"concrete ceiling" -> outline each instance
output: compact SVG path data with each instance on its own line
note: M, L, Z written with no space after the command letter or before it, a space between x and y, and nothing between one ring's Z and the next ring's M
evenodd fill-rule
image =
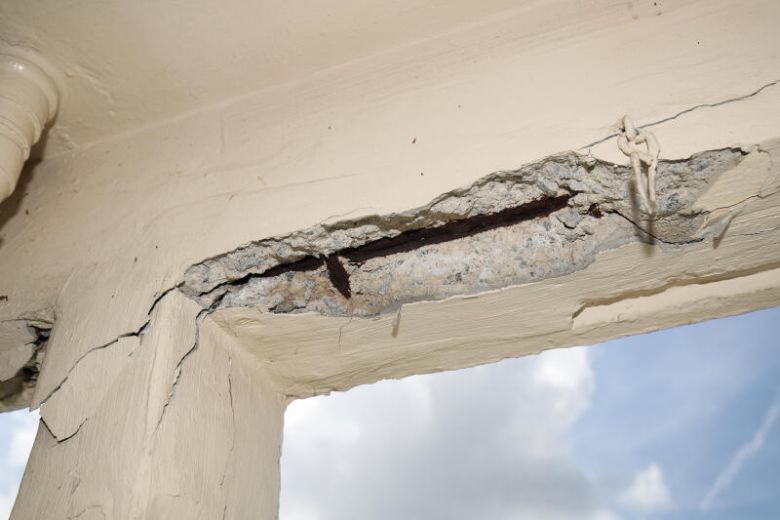
M313 0L286 1L210 0L131 1L45 0L32 1L0 0L0 51L37 51L56 70L64 94L58 119L50 132L45 146L47 158L198 109L262 89L302 79L315 72L445 32L455 27L505 10L552 2L527 0L494 0L478 2L467 0L345 0L331 3Z

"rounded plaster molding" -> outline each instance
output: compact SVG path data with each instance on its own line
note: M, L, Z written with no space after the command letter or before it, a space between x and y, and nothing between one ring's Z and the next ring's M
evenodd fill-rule
M41 67L26 59L16 56L0 54L0 201L5 200L13 191L17 183L24 163L30 155L30 149L40 138L45 125L52 120L57 111L59 99L59 91L54 81Z

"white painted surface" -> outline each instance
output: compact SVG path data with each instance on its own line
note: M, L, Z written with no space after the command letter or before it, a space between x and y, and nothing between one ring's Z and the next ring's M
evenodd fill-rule
M41 67L19 55L6 54L0 53L0 202L8 197L14 190L24 163L30 155L31 148L39 141L45 125L56 115L59 99L59 91L53 80Z
M44 419L11 518L134 518L155 519L178 518L273 518L278 507L279 476L278 463L284 403L257 367L242 360L243 354L206 322L200 329L199 347L189 353L195 341L194 303L173 292L158 305L149 333L105 351L124 360L120 362L102 358L100 366L82 363L63 387L62 403L54 399L43 407ZM187 355L188 365L179 365Z
M777 3L756 1L747 5L728 2L680 3L659 16L651 12L637 16L599 4L579 4L564 13L541 7L531 12L492 18L460 28L452 33L318 74L306 81L265 90L126 135L45 161L33 171L18 199L6 203L0 270L16 274L7 285L9 301L0 311L5 319L56 306L58 324L36 401L44 399L84 352L140 327L155 296L176 283L186 266L251 240L295 230L338 215L355 216L410 208L495 170L513 167L555 152L580 147L606 135L618 115L630 111L641 125L703 103L713 103L744 95L780 78L774 25ZM773 86L748 99L711 109L703 108L654 128L667 158L681 157L703 149L760 142L775 135L780 109L778 87ZM618 161L624 160L612 142L594 148L594 153ZM79 337L78 346L56 348ZM652 38L656 46L633 45Z
M556 346L584 343L778 303L775 277L780 239L777 205L777 122L780 118L779 4L773 0L648 2L528 2L514 8L497 1L401 4L349 2L326 24L330 6L235 3L235 8L173 3L148 9L122 2L71 5L59 2L0 4L2 42L36 47L65 74L65 97L42 162L24 174L19 191L0 207L0 270L5 300L0 303L0 352L11 352L30 339L13 321L44 313L57 318L34 400L51 430L42 430L22 492L17 518L55 518L98 503L103 510L156 517L167 512L206 518L228 503L234 519L261 501L264 518L273 518L281 408L273 392L301 396L407 374L476 364ZM626 112L640 125L672 118L653 127L665 159L685 157L697 151L737 145L761 145L768 159L746 166L745 204L717 248L704 242L683 251L658 251L635 245L607 252L587 270L563 278L478 296L405 307L397 340L391 334L393 316L351 321L307 315L267 316L241 310L212 318L233 340L212 331L220 348L196 350L175 386L172 381L198 312L173 291L181 316L156 321L147 315L156 298L179 282L187 266L256 239L293 231L321 221L409 209L489 173L569 149L580 149L609 135L612 122ZM247 437L235 464L234 486L198 505L162 495L200 496L223 470L231 437L224 392L230 366L222 343L241 342L259 362L262 374L245 379L274 388L246 393L246 409L259 392L262 410L241 430ZM764 289L695 296L677 313L640 313L630 320L596 319L590 310L671 290L681 284L724 283L750 274L769 284ZM145 330L138 352L124 359L112 349L118 337ZM173 386L181 391L171 408L159 445L149 442ZM591 148L598 157L623 162L612 139ZM89 368L92 356L111 358L109 371L97 378ZM245 477L261 467L259 489L243 489ZM703 205L732 204L726 188ZM267 436L251 445L251 436L260 430ZM62 482L69 482L75 497L66 497ZM65 467L87 483L77 486ZM332 36L320 41L316 27Z

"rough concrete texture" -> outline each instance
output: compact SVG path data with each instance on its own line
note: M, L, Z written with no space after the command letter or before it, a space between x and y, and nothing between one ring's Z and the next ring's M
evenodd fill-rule
M24 329L29 337L29 341L9 350L0 351L0 412L12 411L28 406L37 381L52 325L51 322L29 319L17 321L17 328Z
M635 241L653 242L662 247L677 247L703 239L714 231L703 226L707 212L694 208L694 203L719 176L739 164L745 155L738 148L703 152L685 160L660 162L658 172L659 209L653 219L638 212L631 169L572 153L553 156L515 170L493 173L470 186L442 195L424 207L397 214L322 224L282 237L259 241L188 268L181 290L206 308L255 307L274 313L316 312L328 316L370 316L393 310L406 303L471 294L568 274L590 265L598 253Z

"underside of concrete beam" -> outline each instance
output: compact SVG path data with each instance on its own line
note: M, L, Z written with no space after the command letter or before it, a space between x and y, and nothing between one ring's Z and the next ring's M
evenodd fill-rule
M442 195L424 207L397 214L320 225L282 237L265 239L188 268L181 290L207 308L254 307L275 313L315 312L327 316L372 316L397 310L401 305L419 301L433 301L460 295L468 295L570 274L589 266L599 253L633 242L656 244L660 247L676 247L713 238L721 229L707 224L708 210L694 205L704 192L725 172L738 166L747 152L736 149L703 152L683 161L662 161L659 168L659 211L651 217L640 210L630 168L571 153L554 156L516 170L494 173L467 187Z

